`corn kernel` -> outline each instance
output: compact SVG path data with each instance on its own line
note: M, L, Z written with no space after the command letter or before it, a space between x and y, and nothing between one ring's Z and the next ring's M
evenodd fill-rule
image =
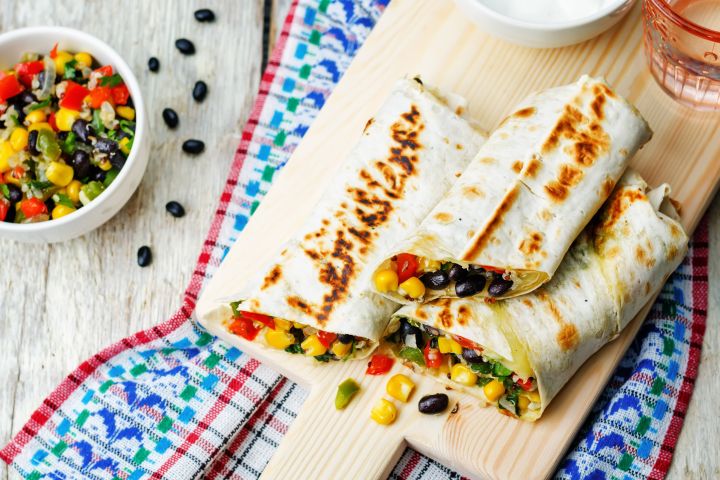
M301 344L301 347L306 355L311 356L317 356L322 355L326 353L327 349L320 341L316 335L311 335L304 340Z
M74 173L72 167L59 162L52 161L46 170L46 175L49 181L56 185L63 187L68 185L73 179L73 175Z
M305 328L305 325L301 323L297 322L292 322L294 328L303 329Z
M493 402L497 401L505 392L505 388L502 382L494 379L483 387L483 391L488 401Z
M25 123L29 125L37 123L46 122L47 117L44 111L40 109L37 109L27 114L25 118Z
M451 341L449 338L445 337L438 337L438 349L439 349L441 353L451 353L452 349L451 345Z
M135 116L135 111L132 107L122 106L118 106L116 109L118 115L121 117L131 121L134 120Z
M419 278L415 277L411 277L399 285L399 289L401 289L408 295L412 298L417 299L421 297L425 294L425 286Z
M386 399L382 398L371 408L370 416L374 421L382 425L389 425L395 421L397 414L397 409L393 403Z
M265 336L265 340L271 347L283 350L296 342L294 336L286 331L278 330L267 329Z
M13 184L19 187L21 184L20 179L14 176L12 171L11 170L6 172L3 176L4 182ZM18 204L16 205L19 205L19 201Z
M462 354L462 350L463 348L461 344L454 340L454 339L450 338L450 345L451 351L453 354L460 355Z
M541 399L540 400L540 395L538 391L531 391L526 393L530 401L534 403L540 403Z
M454 365L451 369L451 380L466 386L471 386L476 384L477 380L477 375L465 365L459 363Z
M106 171L110 171L108 170L112 169L112 165L110 161L107 159L105 159L99 163L98 166L101 170Z
M51 214L53 219L57 219L67 215L77 210L75 208L60 204L57 204L53 209Z
M433 272L441 269L441 262L423 257L422 257L419 263L420 270L423 272Z
M4 172L10 169L9 159L16 153L10 142L4 140L0 140L0 172Z
M331 352L337 357L340 358L344 358L350 351L352 347L352 343L345 344L336 339L331 348Z
M529 398L525 396L519 396L518 401L518 405L521 411L526 410L527 410L528 407L530 402Z
M274 320L275 326L277 330L286 331L290 330L292 326L291 322L288 321L280 318L274 318Z
M31 132L37 130L45 130L49 131L54 132L54 131L52 127L49 123L45 122L37 122L39 123L35 123L31 124L28 128L28 132Z
M74 58L77 62L79 64L86 67L91 67L93 61L92 57L89 53L85 52L80 52L76 54L75 54Z
M397 291L398 287L398 276L396 272L388 269L389 270L381 270L376 273L374 277L374 281L376 289L380 292L384 293Z
M56 68L56 74L62 76L65 72L65 64L73 59L73 55L68 52L64 51L59 51L56 56L54 60Z
M23 151L27 146L28 144L28 139L29 135L27 130L21 127L19 127L14 129L10 137L10 143L14 150L17 152Z
M69 198L73 203L78 204L79 200L80 189L82 185L79 180L73 180L67 185L66 189L66 193Z
M119 148L124 155L129 155L130 149L130 141L128 137L123 137L118 143Z
M410 378L403 374L397 374L390 378L386 386L387 393L394 398L403 402L407 402L415 386L414 382Z
M56 114L55 120L57 127L60 131L70 131L74 122L80 116L80 112L64 108L60 108Z

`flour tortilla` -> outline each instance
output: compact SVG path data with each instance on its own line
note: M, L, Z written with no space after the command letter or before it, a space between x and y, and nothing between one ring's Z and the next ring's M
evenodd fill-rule
M551 279L571 244L608 197L627 166L630 159L650 138L652 133L646 122L632 105L612 91L603 80L584 76L575 83L543 91L529 97L495 130L455 185L414 232L395 245L374 269L386 269L392 257L403 252L442 262L452 262L466 267L471 264L491 267L512 272L513 288L497 298L506 298L528 293ZM413 299L399 292L382 293L388 298L403 303L427 302L440 297L457 297L452 283L443 290L426 290L424 297ZM484 289L475 295L488 296L488 280Z
M393 330L401 318L407 318L466 338L482 346L486 352L524 378L529 375L537 379L541 402L540 408L521 417L525 420L536 420L559 391L590 356L616 337L655 294L681 262L686 252L688 239L668 198L669 188L665 185L650 191L641 177L633 171L628 171L600 213L574 243L551 282L532 293L508 300L489 303L480 298L440 299L428 304L402 307L392 318L388 331ZM484 399L481 387L466 387L466 391ZM438 375L439 380L447 382L446 376Z
M376 263L393 242L416 227L448 190L479 149L486 137L465 114L465 100L455 95L444 95L423 85L419 79L404 79L397 83L378 113L368 121L360 139L349 154L335 180L322 196L314 211L301 228L285 245L280 255L254 276L246 288L239 291L206 315L227 324L232 315L227 302L241 300L240 310L264 314L339 334L348 334L368 339L372 347L377 344L390 316L400 306L368 290L372 271L368 266ZM238 272L238 284L249 272ZM365 348L362 354L368 354L373 348Z

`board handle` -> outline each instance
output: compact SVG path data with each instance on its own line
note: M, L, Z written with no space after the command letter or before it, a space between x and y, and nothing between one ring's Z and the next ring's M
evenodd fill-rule
M293 422L261 476L263 480L293 478L310 479L384 479L396 464L406 445L402 433L405 428L402 424L386 426L380 425L370 419L369 411L377 400L377 387L360 392L345 410L339 411L334 408L335 389L314 385L298 416Z

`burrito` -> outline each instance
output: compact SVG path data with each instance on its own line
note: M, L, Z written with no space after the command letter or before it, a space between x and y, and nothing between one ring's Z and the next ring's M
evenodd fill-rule
M651 131L637 110L600 80L584 76L577 83L543 91L528 98L493 133L450 191L413 232L398 243L375 268L372 285L376 292L401 303L422 303L438 298L481 296L501 299L528 293L550 280L569 247L610 194L636 151L651 138Z
M286 243L277 257L253 276L248 285L232 297L233 302L223 306L224 326L232 333L266 346L312 357L320 361L365 357L377 344L391 314L400 307L394 302L370 291L369 286L372 272L368 266L378 262L385 251L407 231L414 229L449 189L479 149L485 137L465 114L465 100L453 95L444 95L423 85L419 79L405 79L397 83L378 113L367 122L360 139L343 163L336 178L322 195L312 214L297 233Z
M552 280L532 293L519 297L497 302L479 298L441 299L422 305L406 305L392 316L386 337L396 355L415 368L419 368L447 385L463 390L498 408L507 415L530 421L538 419L550 402L570 378L590 356L616 337L653 296L682 260L687 248L688 239L668 198L669 188L665 185L650 191L640 176L629 170L621 180L608 202L576 240Z

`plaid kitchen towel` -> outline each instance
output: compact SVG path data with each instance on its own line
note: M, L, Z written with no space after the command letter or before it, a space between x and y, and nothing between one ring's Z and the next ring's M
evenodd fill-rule
M93 356L72 372L42 404L0 454L25 479L182 479L200 478L251 479L259 476L307 395L299 387L231 346L213 338L194 322L192 314L199 291L216 269L324 103L385 7L387 0L296 0L292 5L278 44L262 79L259 96L245 130L181 308L168 321L124 339ZM695 234L688 257L668 282L632 346L556 475L560 478L626 479L661 478L667 472L696 378L706 317L708 239L706 221ZM391 479L461 478L458 474L408 448L391 474Z

